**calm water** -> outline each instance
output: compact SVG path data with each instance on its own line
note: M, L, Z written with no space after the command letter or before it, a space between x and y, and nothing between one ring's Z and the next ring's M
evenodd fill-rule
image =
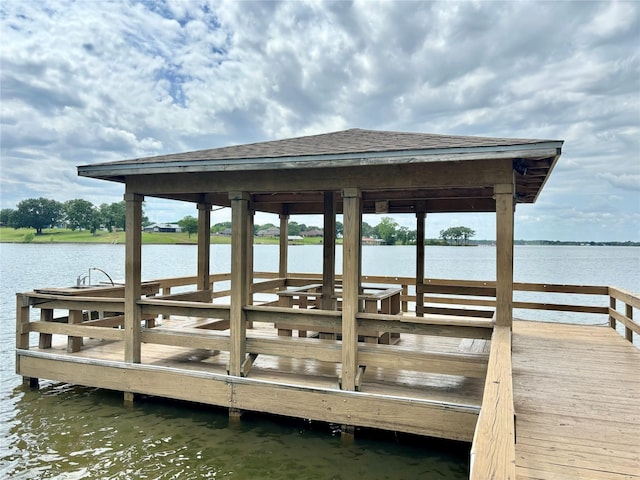
M86 274L90 266L104 268L114 279L124 278L124 247L120 245L0 245L0 358L2 369L0 388L0 478L53 478L57 479L130 478L334 479L359 477L369 479L459 479L467 477L467 452L463 447L451 453L451 444L390 434L358 435L354 444L344 444L329 426L248 414L238 425L229 425L226 410L148 398L127 409L123 406L121 393L45 382L39 392L24 390L14 372L15 292L41 287L73 285L78 274ZM515 280L546 283L616 285L636 292L640 291L640 249L627 247L515 247ZM428 277L495 280L495 250L490 247L465 248L427 247L426 273ZM196 269L196 248L192 246L143 246L143 279L194 274ZM414 271L414 249L410 247L363 247L363 274L412 276ZM322 262L322 247L290 247L290 271L320 272ZM277 246L255 246L255 270L277 270ZM230 247L212 246L212 272L229 272ZM552 321L584 321L584 315L572 319L571 314L519 312L521 316ZM602 299L575 296L575 302L602 304ZM605 323L606 316L587 318L592 323ZM341 252L337 251L337 271L341 271ZM99 273L93 272L94 280L99 281ZM519 295L522 300L536 296Z

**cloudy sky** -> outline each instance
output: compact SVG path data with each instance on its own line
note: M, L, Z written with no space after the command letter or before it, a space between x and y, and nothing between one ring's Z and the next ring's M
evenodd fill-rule
M77 165L355 128L472 135L565 140L562 157L536 204L519 206L516 215L516 239L640 241L640 2L408 2L362 2L115 1L39 1L5 0L0 3L1 99L1 208L14 208L20 200L42 196L60 201L83 197L97 205L122 200L123 186L77 177ZM469 216L432 215L427 218L427 236L437 237L440 229L461 224L476 229L477 238L495 239L493 214ZM145 210L151 221L173 221L196 213L194 206L148 199ZM230 219L228 210L214 213L213 222ZM400 216L398 223L414 228L414 218ZM321 219L303 218L300 222L320 225ZM256 224L274 220L271 216L256 217ZM374 226L380 219L364 218Z

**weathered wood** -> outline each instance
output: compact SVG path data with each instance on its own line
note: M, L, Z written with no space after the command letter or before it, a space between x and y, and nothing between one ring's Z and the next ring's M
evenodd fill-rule
M246 355L246 321L244 310L248 300L248 293L247 270L248 257L247 246L248 222L247 218L249 214L248 206L249 200L249 195L243 192L232 192L230 196L232 207L231 289L230 326L230 340L231 346L228 371L230 375L241 376L243 363Z
M496 300L496 325L511 325L513 317L513 245L514 223L514 199L513 180L507 184L495 184L494 189L496 204Z
M224 319L226 320L230 319L230 305L215 305L206 303L185 301L163 300L147 298L139 301L142 314L146 316L151 315L168 314L193 317L203 317Z
M515 457L515 444L516 440L511 359L511 325L496 325L492 336L491 347L481 410L474 435L471 452L470 480L507 480L516 478Z
M80 323L74 323L64 324L46 321L30 322L30 330L34 332L38 332L42 335L68 335L72 341L71 352L80 350L79 341L84 337L88 337L101 339L120 340L124 340L124 330L106 327L90 326ZM50 343L49 346L39 346L40 349L44 349L51 348Z
M143 329L141 335L143 343L177 346L182 347L226 351L230 351L230 341L229 336L207 331L180 331L158 327L151 329Z
M631 292L620 288L614 287L608 287L608 294L612 297L621 301L628 305L630 305L635 308L640 309L640 295Z
M288 273L288 227L289 215L283 212L279 217L280 221L279 253L279 265L278 276L281 278L286 278Z
M351 391L355 390L355 380L358 366L357 351L357 329L356 318L359 308L360 278L361 224L362 220L361 213L361 192L357 189L351 188L343 190L344 212L343 216L344 224L343 249L342 300L342 389Z
M334 192L333 191L324 192L324 207L323 254L322 281L322 295L320 308L327 310L335 310L335 305L334 293L335 287L335 256L336 234L336 204Z
M198 213L198 246L197 269L197 276L198 278L197 289L201 291L211 291L210 271L211 219L211 204L205 203L200 203L197 205Z
M33 375L37 372L44 373L43 378L54 378L63 382L131 392L248 410L258 411L289 416L293 415L314 420L379 428L464 441L471 439L478 414L478 407L445 402L393 397L382 395L343 391L333 388L312 388L271 381L229 376L194 370L185 370L161 366L96 360L51 354L40 355L36 352L24 352L21 361L21 374L27 376Z
M52 342L52 333L40 333L39 340L39 349L44 349L51 348ZM54 311L53 309L41 309L40 316L40 322L53 322ZM33 327L31 324L30 328L33 332Z
M69 336L67 340L67 351L70 353L79 351L81 347L82 343L82 335L78 336ZM83 319L83 312L79 310L69 310L69 325L77 324L81 324ZM60 326L63 324L55 324Z
M28 299L28 297L22 294L16 294L16 348L28 350L29 348L29 335L30 309Z
M125 288L124 307L125 321L124 325L125 337L125 361L139 364L141 355L140 332L141 311L137 303L141 296L141 243L142 221L142 204L144 197L135 193L130 192L128 185L125 196L126 210L126 217L125 266Z
M416 292L422 293L425 274L425 225L426 213L423 211L419 211L416 214L417 235L416 233L416 279L415 277ZM423 309L424 305L424 296L416 294L416 316L422 316L424 313Z
M609 308L608 312L611 318L622 323L625 327L625 328L630 330L640 335L640 325L635 322L632 317L628 316L630 312L632 315L631 309L628 310L626 316L616 310L610 309Z

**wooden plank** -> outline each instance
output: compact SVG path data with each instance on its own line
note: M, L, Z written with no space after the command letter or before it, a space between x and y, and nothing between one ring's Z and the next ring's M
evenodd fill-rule
M51 335L53 334L60 335L65 335L78 338L87 337L102 339L119 340L124 340L124 330L94 326L87 326L84 324L66 324L44 321L30 322L30 331ZM51 348L47 345L38 347L41 349Z
M139 303L143 315L174 315L192 317L216 318L228 320L230 317L230 305L214 305L209 303L169 301L165 300L143 299Z
M51 348L52 342L52 333L40 333L39 338L39 348L42 349ZM41 309L40 318L40 322L52 322L54 315L54 309ZM33 331L33 327L31 324L29 327L31 331Z
M623 302L628 305L630 305L636 309L640 309L640 295L631 292L617 287L608 287L608 294L612 297Z
M627 329L631 330L637 334L640 334L640 325L636 323L633 319L617 311L618 310L608 309L607 313L613 318L617 321L621 322Z
M161 327L156 327L152 329L143 329L141 335L142 342L150 344L166 345L183 347L225 351L229 351L230 347L230 343L229 336L214 333L207 331L203 332L167 330Z
M312 359L325 362L341 363L341 343L334 340L324 340L309 338L277 337L279 338L247 338L247 351L253 353L303 359Z
M335 288L335 267L336 233L336 199L333 191L328 191L323 193L323 223L324 227L323 234L323 255L322 278L322 294L320 308L327 310L335 310L335 304L334 294Z
M80 350L82 343L82 335L78 336L68 336L67 341L67 351L71 353L72 352L76 352ZM81 324L83 319L83 312L79 310L69 310L69 324ZM62 326L65 324L57 324L56 325Z
M359 346L358 355L360 365L373 366L397 370L401 369L450 375L454 375L479 378L484 378L487 371L487 355L420 351L395 345L377 345L365 344Z
M515 457L515 431L511 357L511 330L509 325L496 325L492 337L488 368L481 410L474 435L471 451L471 480L483 480L487 479L504 480L516 478Z

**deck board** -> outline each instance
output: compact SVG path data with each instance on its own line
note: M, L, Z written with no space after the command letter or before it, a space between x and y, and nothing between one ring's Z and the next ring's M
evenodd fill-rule
M513 332L513 382L516 417L516 469L518 479L612 479L640 479L640 352L611 329L603 327L515 321Z

